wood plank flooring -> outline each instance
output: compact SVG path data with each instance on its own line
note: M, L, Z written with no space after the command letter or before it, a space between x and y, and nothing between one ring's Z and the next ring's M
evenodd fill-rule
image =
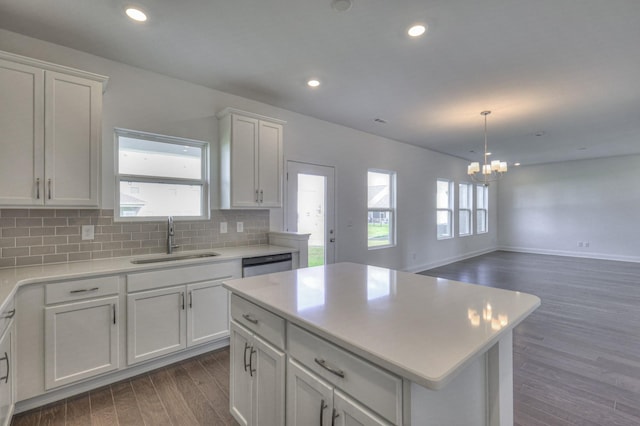
M162 426L194 426L198 425L217 426L238 425L229 413L229 349L227 348L190 359L86 393L34 410L16 415L11 422L15 426L42 426L46 425L73 426L101 425Z
M496 252L423 272L430 275L535 294L542 299L542 306L514 330L514 393L516 426L563 426L572 425L597 426L640 425L640 264L503 252ZM236 425L228 411L229 375L229 350L225 349L194 358L32 411L15 416L12 425Z
M504 252L495 252L426 271L422 274L535 294L542 299L542 306L514 330L514 392L515 422L517 426L612 425L640 425L640 264L621 262Z

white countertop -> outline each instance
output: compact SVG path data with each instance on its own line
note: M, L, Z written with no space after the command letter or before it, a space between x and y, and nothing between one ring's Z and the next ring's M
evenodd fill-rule
M212 263L249 257L283 253L298 252L298 249L269 245L218 248L194 251L184 251L176 252L172 255L156 254L65 263L0 269L0 312L8 300L12 297L19 286L36 283L123 273L129 273L154 269L160 269L205 263ZM168 257L211 252L217 253L219 256L211 257L144 264L132 264L131 260L162 257Z
M336 264L227 281L223 284L231 291L386 369L427 388L439 389L446 385L471 359L485 352L507 332L512 329L540 305L540 299L532 295L352 263Z

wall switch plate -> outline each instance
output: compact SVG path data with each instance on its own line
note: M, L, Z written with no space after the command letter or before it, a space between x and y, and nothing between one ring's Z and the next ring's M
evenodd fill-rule
M82 231L81 239L84 240L92 240L95 238L94 233L95 233L95 229L94 225L82 225L81 233Z
M237 222L237 232L241 233L244 232L244 227L243 222Z
M220 233L227 233L227 222L221 222L220 225Z

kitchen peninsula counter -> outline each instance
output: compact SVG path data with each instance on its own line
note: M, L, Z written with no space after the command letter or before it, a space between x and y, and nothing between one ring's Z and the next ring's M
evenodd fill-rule
M477 419L477 424L506 425L513 421L512 406L512 330L540 305L540 299L533 295L351 263L341 263L225 282L225 287L233 293L283 318L287 321L402 378L406 389L403 395L406 425L408 418L414 418L412 424L436 424L440 421L452 422L479 416L487 420ZM454 399L476 398L475 403L461 404ZM435 422L421 421L428 414ZM448 416L451 409L459 412Z

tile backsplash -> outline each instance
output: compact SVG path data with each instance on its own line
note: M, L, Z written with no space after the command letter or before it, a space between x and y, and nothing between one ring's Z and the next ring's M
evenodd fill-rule
M146 222L114 222L113 210L57 209L0 209L0 268L76 261L158 253L164 253L166 249L167 228L166 221ZM174 251L206 249L221 247L268 244L269 210L213 210L209 221L175 221L175 243L181 247ZM94 240L81 240L81 225L95 225ZM219 232L221 222L227 222L228 232L223 234ZM236 233L236 224L240 220L244 225L244 232Z

